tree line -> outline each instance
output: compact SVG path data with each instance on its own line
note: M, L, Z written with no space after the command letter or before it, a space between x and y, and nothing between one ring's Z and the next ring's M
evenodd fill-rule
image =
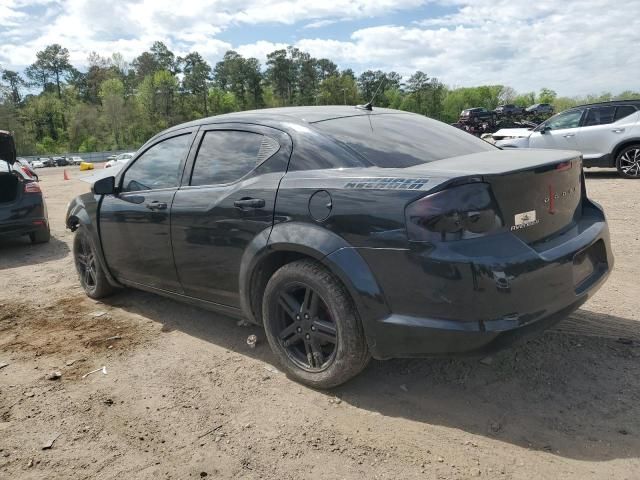
M502 103L515 103L524 107L538 102L553 103L558 111L583 103L623 98L638 98L640 93L627 91L615 96L609 93L579 97L560 97L552 90L543 87L539 92L519 93L509 86L495 85L461 88L451 88L420 70L405 79L399 73L368 70L356 75L352 69L341 69L329 58L316 58L293 46L268 53L264 66L255 58L246 58L234 51L227 51L222 59L212 66L196 51L178 57L163 43L158 41L129 63L118 52L108 57L90 53L84 72L71 64L68 49L53 43L37 53L35 61L22 73L0 68L0 128L14 132L19 153L25 155L129 149L136 148L154 134L170 126L202 117L243 110L282 106L311 105L354 105L367 102L375 96L375 105L418 113L450 123L455 121L463 109L473 107L493 108Z

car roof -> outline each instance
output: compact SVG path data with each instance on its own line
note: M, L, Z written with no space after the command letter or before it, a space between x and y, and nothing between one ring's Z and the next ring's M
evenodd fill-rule
M284 121L302 124L307 124L339 118L357 116L388 114L407 114L411 113L392 109L374 107L370 110L353 106L303 106L301 107L289 107L269 108L231 113L208 117L177 125L161 133L166 133L174 130L213 123L229 122L248 123L259 122L266 125L273 123L279 123Z
M595 106L610 106L629 105L633 105L640 109L640 99L631 99L629 100L616 100L604 102L599 102L580 105L572 108L594 107Z

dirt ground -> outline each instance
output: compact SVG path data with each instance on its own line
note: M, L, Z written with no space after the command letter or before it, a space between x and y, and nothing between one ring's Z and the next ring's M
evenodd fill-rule
M103 303L86 298L78 284L70 252L73 234L64 228L65 207L72 197L87 190L76 167L68 169L73 178L65 182L61 168L40 169L53 235L51 244L31 246L26 238L0 241L0 364L9 364L0 369L0 479L152 479L227 478L250 479L461 479L478 477L492 479L640 479L640 289L640 181L622 180L608 171L588 173L588 194L606 207L617 264L607 284L580 310L541 337L486 359L374 361L358 378L328 394L295 384L279 371L260 328L238 326L234 320L153 295L132 290L120 292ZM254 332L259 339L256 349L247 348L246 337ZM52 371L62 372L58 381L44 378ZM42 448L55 439L52 448Z

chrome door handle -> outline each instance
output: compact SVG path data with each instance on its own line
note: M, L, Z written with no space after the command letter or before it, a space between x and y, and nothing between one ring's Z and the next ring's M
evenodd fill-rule
M565 138L570 138L575 136L575 134L566 134L562 136Z
M615 133L622 133L626 130L623 128L615 128L617 129L612 129L612 132Z
M242 199L235 201L234 204L235 207L241 209L257 209L265 207L266 203L264 199L250 198L242 198Z
M163 202L154 201L150 203L148 203L145 205L147 209L154 210L164 210L167 208L167 204Z

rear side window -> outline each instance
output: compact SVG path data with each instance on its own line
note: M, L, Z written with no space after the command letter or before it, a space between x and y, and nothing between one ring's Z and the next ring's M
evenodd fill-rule
M623 105L617 107L614 121L624 118L636 112L637 111L635 107L631 105Z
M615 114L616 106L604 106L602 107L590 108L585 121L584 126L589 126L609 124L613 122Z
M495 150L492 145L470 134L456 128L420 115L410 114L376 114L340 118L314 123L313 126L330 137L358 153L372 164L382 168L408 167L457 156Z
M277 141L258 133L243 131L212 130L206 132L202 140L195 162L190 184L195 186L200 185L210 185L231 183L243 177L254 169L258 165L278 151L279 145Z

